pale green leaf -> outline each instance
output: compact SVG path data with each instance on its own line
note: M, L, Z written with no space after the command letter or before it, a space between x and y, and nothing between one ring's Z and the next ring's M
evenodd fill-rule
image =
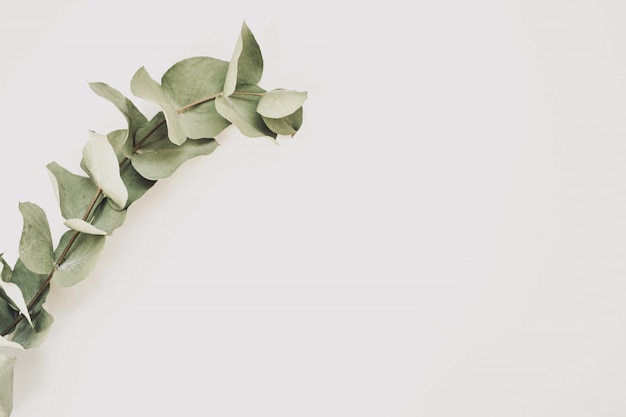
M142 114L130 100L117 90L104 83L98 82L94 82L89 84L91 88L95 93L109 101L123 114L127 122L128 128L124 133L123 144L122 148L126 156L130 156L132 150L134 145L136 131L147 122L147 118Z
M18 259L11 275L10 281L16 284L20 289L23 295L24 299L30 302L46 280L47 274L38 274L30 270L26 267L21 259ZM46 289L43 295L35 306L31 310L31 312L38 311L39 306L45 301L49 289Z
M120 211L113 207L113 205L106 198L95 209L91 223L95 227L109 234L112 234L114 230L122 226L125 220L127 211L125 210Z
M224 95L229 96L242 85L247 84L256 84L260 81L263 70L263 58L258 44L254 36L248 27L244 22L229 65L224 85Z
M161 85L151 77L143 66L136 72L131 81L131 91L137 96L154 103L160 106L165 116L169 132L169 140L178 145L180 145L186 141L187 137L186 133L181 123L176 107Z
M57 163L53 162L47 165L54 191L60 206L62 216L67 219L70 218L82 218L87 209L99 189L90 178L81 176L74 174L60 166Z
M178 117L187 137L191 139L208 138L214 137L231 124L215 110L215 97L222 92L228 66L228 62L208 57L193 57L179 62L170 68L162 77L162 88L167 94L178 111Z
M220 114L232 123L245 135L249 137L256 137L267 136L275 138L276 134L269 129L264 122L261 116L256 110L260 97L264 90L256 86L250 85L246 85L239 91L229 97L221 96L216 99L216 108Z
M101 235L103 236L109 234L105 231L101 230L93 225L81 219L75 219L69 219L64 221L64 225L76 231L93 235Z
M266 118L278 119L289 116L297 111L303 104L307 97L307 93L290 90L279 90L281 89L267 92L261 98L258 103L257 112Z
M8 339L14 342L18 343L26 349L31 349L40 346L45 340L54 321L54 318L42 307L37 313L33 315L33 326L29 326L26 322L22 321L17 325L14 331L7 336Z
M21 290L17 285L11 282L6 282L2 279L0 279L0 290L2 290L6 296L10 301L26 319L32 326L32 323L28 308ZM4 266L0 264L0 268L4 269Z
M303 113L302 107L295 112L289 116L278 119L274 119L263 116L263 119L266 125L274 132L281 135L289 135L294 136L302 125Z
M52 282L62 287L68 287L74 285L83 280L88 276L95 267L104 246L105 240L105 236L92 235L80 233L63 261L58 268L53 277ZM62 237L56 251L56 255L59 256L76 232L72 231L68 231Z
M128 196L127 207L138 199L149 189L155 184L155 181L148 180L142 177L132 166L129 161L120 166L121 177L128 191ZM123 160L125 156L122 150L123 142L125 134L118 131L114 131L107 135L108 139L115 151L119 161ZM137 136L142 138L153 130L155 126L152 121L137 130ZM162 129L166 137L168 129L164 126L151 134L157 136ZM109 231L108 229L102 229Z
M106 136L100 135L94 132L90 132L90 138L83 150L83 160L88 174L105 195L121 208L125 207L128 199L128 191L120 175L119 164L113 148Z
M214 139L199 139L191 141L191 139L180 146L174 145L166 140L162 140L148 143L137 152L132 159L132 163L135 169L144 177L155 180L166 178L170 176L179 166L188 160L197 156L210 154L217 148L218 144Z
M0 353L0 417L9 417L13 408L13 391L14 369L16 358L6 356Z
M4 337L0 336L0 348L7 348L19 350L24 350L24 347L20 344Z
M20 257L27 268L36 273L42 274L47 273L52 269L54 262L52 240L49 224L45 213L40 207L33 203L26 202L19 204L19 208L23 216L24 222L19 248Z

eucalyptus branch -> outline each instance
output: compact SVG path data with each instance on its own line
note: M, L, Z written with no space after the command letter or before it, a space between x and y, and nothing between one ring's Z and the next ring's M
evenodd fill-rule
M220 144L213 138L232 123L246 136L275 138L279 135L294 135L302 125L302 106L307 97L305 92L279 89L268 91L258 86L263 71L263 61L259 46L249 28L244 23L231 62L205 57L190 58L176 63L163 76L160 83L151 78L145 68L139 69L131 79L131 90L134 95L157 104L162 110L149 121L127 97L105 83L90 83L92 90L118 108L127 120L127 128L102 135L92 132L84 148L81 167L87 176L77 175L53 162L47 166L67 230L54 247L46 212L34 203L26 202L19 205L24 221L19 247L19 258L12 269L0 255L0 347L23 349L35 347L43 342L54 320L44 307L51 286L64 287L75 285L88 277L102 252L106 238L124 223L128 207L152 187L157 181L173 174L179 166L191 158L212 153ZM0 417L8 417L12 408L13 367L16 360L0 353ZM215 102L207 106L198 106L208 102ZM237 96L248 96L244 101Z

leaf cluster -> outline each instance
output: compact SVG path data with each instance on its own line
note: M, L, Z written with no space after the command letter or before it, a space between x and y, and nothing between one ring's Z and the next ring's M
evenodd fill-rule
M166 71L159 84L142 66L132 77L131 90L136 96L157 104L161 110L150 119L140 112L133 102L117 90L104 83L91 83L90 87L96 94L112 103L125 116L127 127L104 135L90 131L80 164L83 174L74 173L52 161L47 167L66 230L55 245L46 213L33 202L23 202L18 205L23 218L23 227L19 245L19 258L11 268L0 253L0 348L26 349L38 346L43 342L54 320L44 307L51 284L61 287L72 286L82 281L92 272L109 236L125 222L128 208L159 180L169 177L182 164L192 158L212 153L220 144L213 138L233 123L245 136L275 138L279 135L294 135L302 125L302 106L307 97L305 92L279 89L267 91L259 86L263 70L263 60L259 46L252 32L244 22L230 62L208 57L194 57L178 62ZM0 417L8 416L12 408L12 382L15 359L0 353Z

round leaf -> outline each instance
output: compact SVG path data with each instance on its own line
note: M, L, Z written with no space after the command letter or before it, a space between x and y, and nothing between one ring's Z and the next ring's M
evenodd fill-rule
M20 257L26 267L35 273L42 274L48 273L52 269L54 262L52 240L49 224L45 213L40 207L33 203L27 202L19 204L19 209L23 216L24 223L19 246L19 251Z
M299 109L307 98L307 92L300 92L292 90L274 90L266 93L263 96L259 101L257 109L258 113L267 118L278 119L291 115Z

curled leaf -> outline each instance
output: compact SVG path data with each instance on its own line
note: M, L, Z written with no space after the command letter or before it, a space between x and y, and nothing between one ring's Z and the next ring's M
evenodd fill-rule
M169 131L169 139L175 144L180 145L187 140L187 136L182 125L175 106L161 85L150 76L146 69L143 67L136 72L131 81L131 90L136 96L152 102L160 106L163 110Z
M6 337L26 349L36 348L44 342L55 319L42 307L33 317L33 327L22 321L18 323L14 331Z
M98 188L90 178L74 174L54 162L47 165L54 191L60 206L62 216L66 219L71 218L81 218L84 214L90 203L97 192Z
M108 234L107 232L99 229L92 224L85 221L81 219L75 219L69 219L64 222L64 225L76 231L83 233L94 235L101 235L103 236Z
M263 116L263 119L266 125L274 132L281 135L289 135L294 136L302 125L303 113L302 107L298 109L298 110L289 116L277 119L274 119Z
M90 138L83 150L83 159L86 170L97 186L102 190L103 194L108 197L121 208L125 206L128 199L128 191L120 175L119 164L114 150L106 136L100 135L94 132L90 132Z
M0 279L0 290L2 290L11 302L18 310L27 320L32 326L32 323L28 308L21 290L17 285L11 282L6 282L2 279ZM0 264L0 269L4 269L4 266Z
M242 85L249 84L256 84L260 81L263 70L263 60L260 48L254 36L248 27L244 22L229 65L223 89L225 96L229 96Z

